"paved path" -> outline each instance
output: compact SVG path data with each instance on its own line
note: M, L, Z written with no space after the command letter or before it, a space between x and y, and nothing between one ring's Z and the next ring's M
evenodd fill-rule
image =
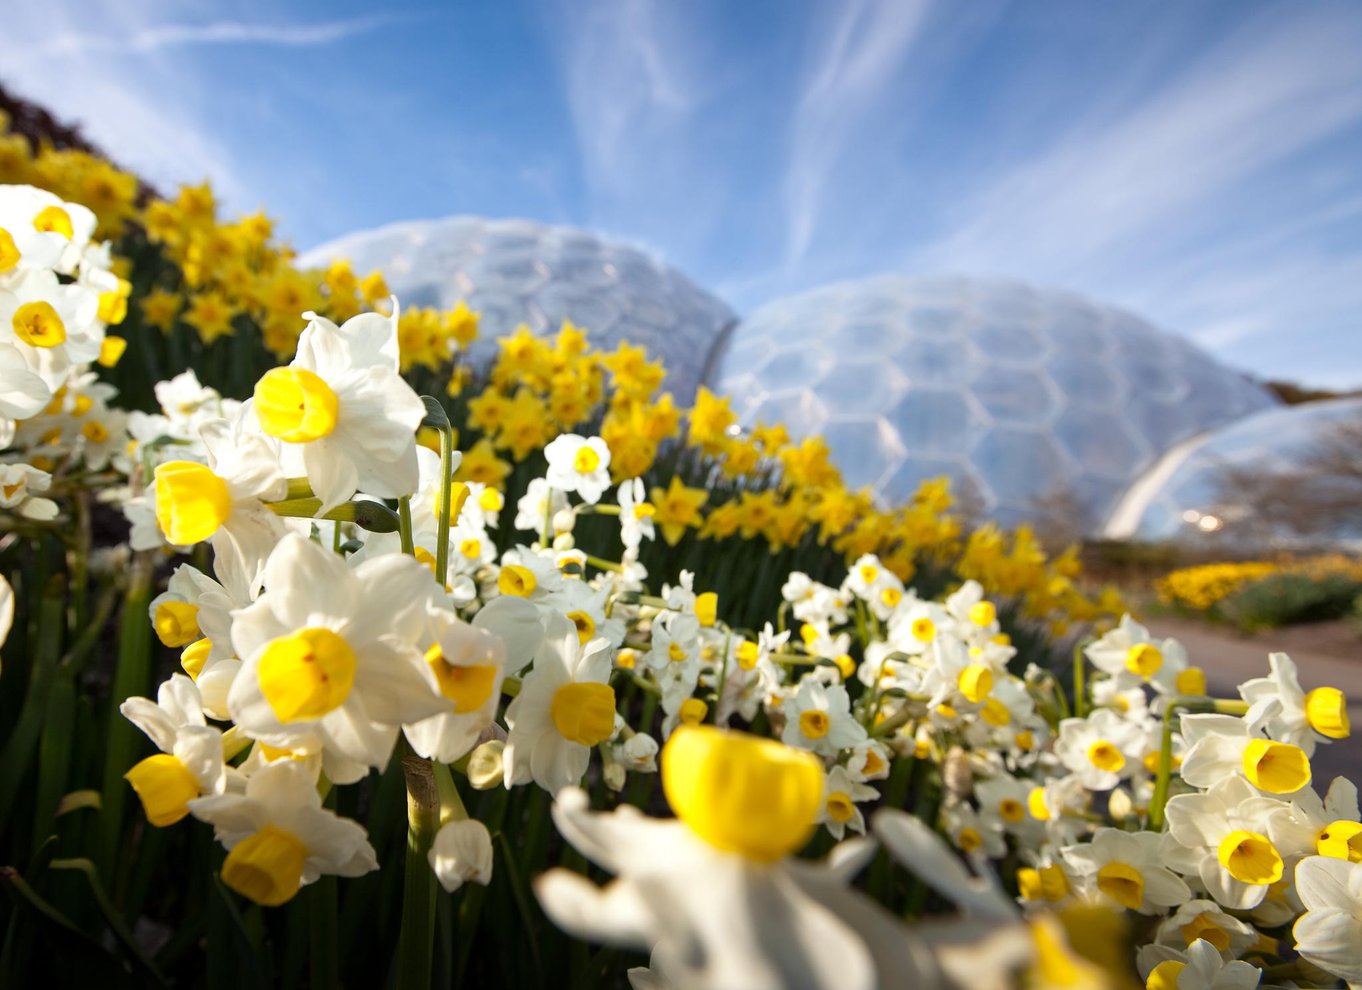
M1190 661L1206 670L1209 690L1216 697L1238 697L1237 684L1252 678L1268 674L1268 654L1272 649L1271 633L1249 639L1199 623L1173 618L1158 618L1148 621L1147 626L1157 637L1174 637L1186 647ZM1319 747L1313 761L1316 788L1323 793L1334 776L1342 775L1362 785L1362 644L1358 644L1358 656L1354 659L1296 649L1285 649L1297 665L1302 686L1307 690L1330 685L1346 693L1353 734L1350 738Z

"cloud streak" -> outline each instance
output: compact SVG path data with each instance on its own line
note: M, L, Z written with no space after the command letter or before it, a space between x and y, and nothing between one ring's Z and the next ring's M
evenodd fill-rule
M893 3L856 0L840 5L831 25L813 25L812 33L827 37L806 77L793 114L787 166L781 188L787 221L785 265L794 265L804 257L812 242L825 188L854 131L885 96L888 85L922 31L931 5L930 0L909 0Z
M375 30L394 21L393 15L383 14L311 24L293 24L273 25L224 20L200 25L164 25L144 26L125 36L101 34L63 33L42 42L27 45L16 61L27 62L60 56L72 56L103 52L145 53L190 46L243 44L298 48L326 46Z

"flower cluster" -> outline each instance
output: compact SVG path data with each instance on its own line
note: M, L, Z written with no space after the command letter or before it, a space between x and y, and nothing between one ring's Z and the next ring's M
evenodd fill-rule
M1161 603L1201 612L1209 611L1239 590L1270 576L1282 574L1300 575L1316 580L1332 576L1344 577L1357 581L1362 580L1362 568L1354 559L1338 554L1278 561L1250 561L1207 564L1175 570L1154 582L1155 590Z

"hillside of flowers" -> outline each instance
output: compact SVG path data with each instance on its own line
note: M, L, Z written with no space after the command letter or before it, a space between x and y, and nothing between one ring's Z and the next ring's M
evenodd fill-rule
M1111 592L1084 588L1075 550L1049 558L1032 532L967 523L941 479L892 508L844 486L821 440L792 441L778 423L740 429L726 399L702 390L687 408L665 391L665 369L628 342L602 353L571 323L546 340L523 330L501 341L489 368L468 361L478 314L404 308L375 274L299 271L263 215L225 222L207 185L163 199L95 155L0 136L0 882L6 893L0 978L6 986L530 986L676 988L1324 987L1362 980L1362 826L1354 784L1312 778L1313 752L1349 734L1346 699L1332 686L1308 684L1279 652L1231 698L1207 695L1206 658L1150 635Z

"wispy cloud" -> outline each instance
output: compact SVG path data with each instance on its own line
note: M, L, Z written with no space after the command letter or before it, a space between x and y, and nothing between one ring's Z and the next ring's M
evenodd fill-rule
M267 24L225 20L202 24L167 24L143 26L123 35L115 33L62 33L28 45L15 58L20 63L61 56L83 55L100 52L144 53L187 46L245 44L300 48L330 45L359 34L367 33L392 22L395 15L382 14L310 24Z
M782 185L787 224L785 260L788 267L803 258L812 241L825 187L840 156L847 152L848 139L870 111L887 96L887 87L920 34L932 0L905 0L893 3L853 0L838 6L831 24L811 24L811 34L826 38L807 75L793 115L788 163Z
M948 236L913 253L938 265L993 268L1014 266L1021 258L1029 269L1056 273L1091 270L1104 256L1119 265L1115 250L1165 227L1185 228L1190 207L1203 218L1220 194L1240 181L1285 160L1362 118L1362 60L1355 58L1360 41L1357 30L1340 31L1336 19L1325 16L1295 16L1266 30L1243 31L1220 46L1190 71L1156 91L1135 108L1101 124L1088 121L1039 154L995 177L982 191L967 200Z

